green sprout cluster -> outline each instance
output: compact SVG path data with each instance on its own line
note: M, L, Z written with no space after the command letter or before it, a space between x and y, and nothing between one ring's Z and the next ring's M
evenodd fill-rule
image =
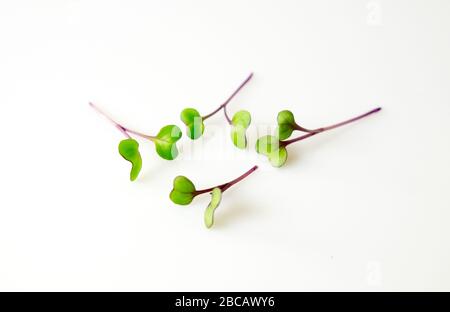
M296 121L293 113L287 109L278 113L276 132L272 135L266 135L259 138L255 145L257 153L267 157L271 165L275 167L282 167L288 159L287 147L292 144L316 135L348 124L380 111L380 106L364 114L330 126L310 130L299 125ZM139 142L132 136L153 142L158 155L165 160L174 160L179 153L176 143L182 138L182 132L177 125L167 125L161 128L156 136L147 135L125 127L114 120L92 103L88 104L107 118L126 138L119 142L118 150L120 155L131 164L130 181L136 180L142 168L142 159L139 149ZM250 74L222 105L209 114L202 116L196 108L185 108L180 115L180 119L186 127L186 134L192 140L197 140L202 136L205 130L205 121L223 109L225 118L230 126L230 137L234 146L240 149L246 149L248 145L247 135L246 133L251 124L251 115L248 111L242 110L236 112L231 119L227 112L227 106L236 95L248 82L254 74ZM192 181L183 176L177 176L173 182L173 188L169 196L172 202L179 205L189 205L196 196L207 193L211 193L211 200L204 213L204 223L207 228L211 228L214 223L214 213L221 202L223 193L232 186L240 182L256 170L259 166L255 166L235 180L210 188L197 190ZM290 140L291 135L298 130L304 134Z

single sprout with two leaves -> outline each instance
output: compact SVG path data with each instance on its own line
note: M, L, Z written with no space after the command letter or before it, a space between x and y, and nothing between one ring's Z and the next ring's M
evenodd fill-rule
M271 135L264 136L258 139L256 145L256 151L261 154L267 156L273 167L280 167L284 165L288 157L287 146L294 143L298 142L323 132L334 129L353 122L368 116L381 110L381 106L364 114L342 122L333 125L312 130L301 127L296 122L292 112L285 110L280 112L277 119L278 123L275 136ZM291 136L294 131L306 132L306 134L290 140L286 140Z
M139 143L130 136L133 135L152 141L155 145L156 151L161 158L168 160L174 160L178 155L178 151L176 143L181 137L182 135L180 128L175 125L168 125L163 127L156 136L147 135L127 128L115 121L104 112L92 103L89 103L90 106L113 123L116 128L124 134L126 138L119 143L119 152L122 157L131 163L132 167L130 173L130 180L133 181L137 178L142 167L142 159L139 150Z
M310 133L314 132L316 130L310 130L302 127L296 123L295 118L292 112L288 110L285 110L278 113L277 120L278 126L276 130L276 135L277 133L280 140L284 140L290 137L294 131L300 131Z
M249 112L245 110L238 111L230 120L227 111L227 106L230 102L248 82L252 78L253 74L252 72L246 79L233 93L229 98L214 111L207 115L203 116L194 108L187 108L182 111L180 117L182 121L186 126L187 134L192 140L196 140L202 136L205 128L204 121L211 117L221 110L223 110L225 117L231 128L231 138L234 145L241 149L245 149L247 145L246 131L251 123L251 116Z
M259 168L255 166L241 176L232 181L211 188L200 190L196 190L196 188L192 181L183 176L178 176L174 179L173 188L170 194L170 198L175 204L182 205L189 205L196 196L207 193L211 193L212 198L210 203L204 213L204 220L206 228L211 228L214 223L214 213L221 201L222 195L227 189L241 181Z

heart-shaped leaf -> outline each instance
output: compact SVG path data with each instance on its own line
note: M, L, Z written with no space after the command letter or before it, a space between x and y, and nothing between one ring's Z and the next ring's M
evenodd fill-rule
M222 193L221 189L219 188L214 188L211 194L212 198L210 203L206 209L204 215L204 221L207 228L211 228L213 226L214 222L214 214L215 210L219 205L221 201Z
M175 204L182 205L186 205L190 204L195 196L196 189L194 184L187 178L183 176L177 176L173 182L173 188L170 194L170 198Z
M177 141L181 138L182 134L180 128L175 125L169 125L162 128L154 140L156 150L160 157L167 160L171 160L175 159L178 155L178 150L176 144Z
M119 152L121 156L132 164L132 167L130 173L130 180L133 181L137 178L140 171L142 167L142 159L139 150L139 145L137 141L131 138L120 141L119 146L118 145Z
M286 148L284 146L280 146L280 142L278 138L274 136L268 135L263 137L259 138L256 144L256 149L258 153L262 154L267 156L272 166L276 167L280 167L284 165L287 159L288 155Z
M297 126L294 116L292 112L287 110L286 110L279 112L279 113L277 117L278 126L276 131L276 135L278 136L280 140L284 140L290 137Z
M197 139L201 137L204 131L204 126L203 119L199 112L196 109L192 108L185 108L181 113L181 117L180 115L182 122L186 125L187 133L188 137L189 137L193 140Z
M249 126L251 122L251 116L249 112L244 110L241 110L234 115L232 119L231 138L235 146L241 149L245 149L247 145L246 131Z

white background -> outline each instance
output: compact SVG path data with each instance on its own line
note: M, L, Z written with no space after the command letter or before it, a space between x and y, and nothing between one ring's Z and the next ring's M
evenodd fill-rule
M214 291L389 290L450 290L450 194L450 2L446 0L246 1L76 1L47 0L35 1L1 0L0 5L0 290L143 290ZM230 142L227 125L221 113L207 121L204 139L193 142L183 136L180 158L170 163L159 158L150 142L141 142L144 165L140 178L132 183L128 180L129 166L116 151L123 135L87 105L92 100L119 121L139 131L155 134L163 124L181 124L178 116L183 108L193 106L205 114L215 109L252 70L255 78L230 105L230 112L246 108L253 114L249 152L237 151ZM379 105L384 110L362 121L289 147L288 165L276 170L253 151L258 126L274 126L278 110L291 109L304 127L321 127L359 114ZM203 224L203 212L210 199L202 195L188 207L172 205L168 197L174 176L182 174L190 178L201 189L232 180L255 164L261 168L242 183L226 192L216 215L216 226L208 231Z

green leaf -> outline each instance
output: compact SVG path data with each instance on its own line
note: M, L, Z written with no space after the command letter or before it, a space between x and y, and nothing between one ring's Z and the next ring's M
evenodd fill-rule
M211 194L212 198L210 203L206 209L204 215L204 221L207 228L211 228L213 226L214 222L214 213L216 209L219 205L221 201L222 193L220 188L214 188Z
M281 167L286 163L288 155L287 151L285 147L281 147L275 152L271 153L268 157L270 162L273 167Z
M180 116L182 121L187 127L187 135L193 140L197 139L201 137L204 131L204 126L203 119L199 112L196 109L192 108L186 108L181 112L181 116Z
M277 119L278 125L276 132L276 133L280 140L284 140L290 137L295 129L297 125L294 116L292 112L287 110L286 110L279 112Z
M231 133L231 138L233 143L237 148L241 149L245 149L247 146L246 129L243 127L239 125L237 126L232 126Z
M277 137L271 135L267 135L258 139L256 145L256 151L261 154L268 156L269 155L274 151L278 150L280 141Z
M182 134L180 128L175 125L169 125L162 128L154 140L156 150L160 157L167 160L171 160L175 159L178 155L178 150L176 144L177 141L181 138Z
M284 146L280 146L280 142L278 138L274 136L269 135L259 138L256 144L256 151L261 154L267 156L272 166L276 167L280 167L284 165L287 159L288 155L286 148Z
M120 141L119 146L118 145L119 152L121 156L132 164L132 167L130 173L130 180L133 181L137 178L140 171L142 167L142 159L140 153L138 149L139 145L137 141L131 138Z
M246 129L250 126L251 122L251 115L248 111L244 110L243 110L236 112L232 119L232 124L236 126L236 125L240 125Z
M251 122L251 116L249 112L244 110L241 110L234 115L232 119L231 137L233 144L237 147L241 149L245 149L247 145L246 131L249 126Z
M182 205L186 205L190 204L195 196L196 189L194 184L187 178L183 176L177 176L173 182L173 188L170 194L170 198L175 204Z

